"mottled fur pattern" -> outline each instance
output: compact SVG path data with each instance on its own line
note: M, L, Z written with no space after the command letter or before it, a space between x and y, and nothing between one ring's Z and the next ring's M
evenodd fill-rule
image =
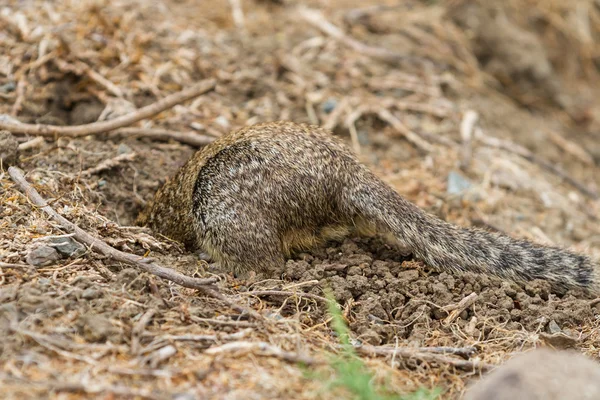
M192 248L204 250L223 267L238 273L248 271L269 271L281 266L293 251L313 247L329 239L342 237L352 232L367 233L375 230L393 236L402 247L410 250L428 265L439 270L452 272L471 271L494 275L517 281L546 278L557 290L578 287L600 293L600 268L587 257L563 249L545 246L477 229L466 229L445 222L425 212L402 197L357 161L351 152L328 132L320 128L288 122L278 122L250 126L229 134L197 152L161 190L137 221Z

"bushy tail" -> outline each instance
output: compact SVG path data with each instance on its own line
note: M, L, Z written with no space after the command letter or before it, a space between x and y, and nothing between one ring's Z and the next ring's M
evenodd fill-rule
M554 290L561 292L570 288L579 287L591 292L600 294L600 266L592 261L589 257L560 248L541 245L507 236L478 229L468 229L449 224L425 212L405 199L379 179L372 176L364 179L356 178L359 182L345 192L354 208L353 212L371 221L375 221L379 229L390 231L402 244L412 250L414 255L433 268L450 272L467 271L483 273L522 282L534 279L544 279L550 282Z

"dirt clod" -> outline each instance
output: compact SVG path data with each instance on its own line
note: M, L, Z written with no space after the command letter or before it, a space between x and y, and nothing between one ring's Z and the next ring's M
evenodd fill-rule
M54 247L43 245L37 246L30 250L26 257L27 263L36 267L41 267L50 265L56 262L61 258L59 253Z

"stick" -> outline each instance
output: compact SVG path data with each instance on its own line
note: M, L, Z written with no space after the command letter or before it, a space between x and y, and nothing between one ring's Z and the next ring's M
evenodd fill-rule
M241 0L229 0L230 7L232 8L232 17L236 26L240 31L244 32L246 28L244 15L243 10L241 4Z
M557 166L540 158L524 147L510 141L484 135L480 131L476 138L486 145L495 148L501 149L516 154L556 175L573 186L585 195L595 200L599 198L598 193L573 178Z
M274 290L263 290L259 291L251 291L239 293L242 294L252 295L259 296L269 296L267 295L276 296L281 296L307 298L311 299L316 300L323 303L327 303L328 300L326 298L313 294L301 292L282 291Z
M29 184L19 169L15 167L10 167L8 172L13 181L26 193L27 198L40 208L61 225L63 229L73 234L74 238L81 243L89 246L92 250L96 251L117 261L126 263L149 273L177 284L184 287L198 290L204 294L219 300L223 302L233 309L251 316L256 319L262 319L262 316L255 311L239 305L227 298L214 287L208 286L216 282L214 278L201 279L193 278L187 276L168 268L163 267L155 263L150 259L146 259L142 257L122 252L113 248L101 240L94 237L83 230L63 217L50 207L37 191Z
M566 152L574 156L587 165L594 165L594 158L583 148L577 144L566 139L559 134L552 131L548 131L547 133L551 141L556 145Z
M386 122L392 126L395 130L406 138L410 142L423 151L430 152L434 150L433 146L427 142L418 135L405 126L401 121L390 112L386 109L380 109L377 113L380 119Z
M18 145L18 149L19 151L23 151L31 149L39 146L43 144L45 140L44 139L44 138L39 136Z
M288 362L301 363L308 365L316 364L318 362L314 358L296 353L284 351L280 348L265 342L250 342L238 341L207 349L204 354L215 355L232 352L246 352L259 351L261 355L273 356Z
M301 7L298 11L301 17L309 23L328 35L336 39L357 52L371 57L380 59L387 62L396 63L410 58L409 56L391 51L385 48L369 46L348 36L339 28L327 20L320 11Z
M202 81L191 87L170 95L154 103L133 112L111 120L91 123L83 125L62 127L62 126L26 124L25 123L15 124L0 121L0 130L7 130L19 134L29 134L43 136L58 136L77 137L102 133L130 125L143 119L151 117L178 104L199 96L212 90L216 87L216 82L213 78Z
M461 312L469 307L474 304L478 297L478 295L474 292L462 299L459 303L450 305L442 308L443 311L449 312L449 314L444 321L444 324L449 324L456 320Z
M214 141L214 137L202 135L192 131L186 132L182 132L163 129L153 129L131 127L127 128L122 128L110 133L107 137L148 137L155 140L162 141L172 140L195 147L202 147Z
M77 60L75 64L70 64L63 60L55 57L54 62L61 71L66 72L71 72L77 75L82 75L84 74L97 83L105 88L117 97L122 98L124 95L120 88L99 73L95 71L88 65L83 62Z
M113 168L126 161L133 161L137 157L137 153L133 152L132 153L128 153L117 155L116 157L102 161L96 166L85 170L81 172L81 176L88 176Z
M426 353L417 349L393 347L380 347L363 344L355 347L357 351L365 355L395 355L407 359L416 359L427 362L431 362L439 364L447 364L459 369L470 371L486 371L495 367L493 365L476 360L461 360L443 355L430 352Z

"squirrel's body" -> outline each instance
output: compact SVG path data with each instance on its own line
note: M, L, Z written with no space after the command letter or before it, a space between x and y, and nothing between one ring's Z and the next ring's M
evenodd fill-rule
M196 250L201 248L223 267L237 272L270 270L282 266L291 251L309 248L326 240L346 235L351 231L376 231L388 234L428 265L439 270L480 272L520 281L545 278L557 289L580 287L593 292L600 292L600 268L587 257L559 248L544 246L477 229L466 229L445 222L428 214L402 197L361 164L345 146L328 132L319 128L287 122L258 124L228 134L197 152L160 191L137 221Z

